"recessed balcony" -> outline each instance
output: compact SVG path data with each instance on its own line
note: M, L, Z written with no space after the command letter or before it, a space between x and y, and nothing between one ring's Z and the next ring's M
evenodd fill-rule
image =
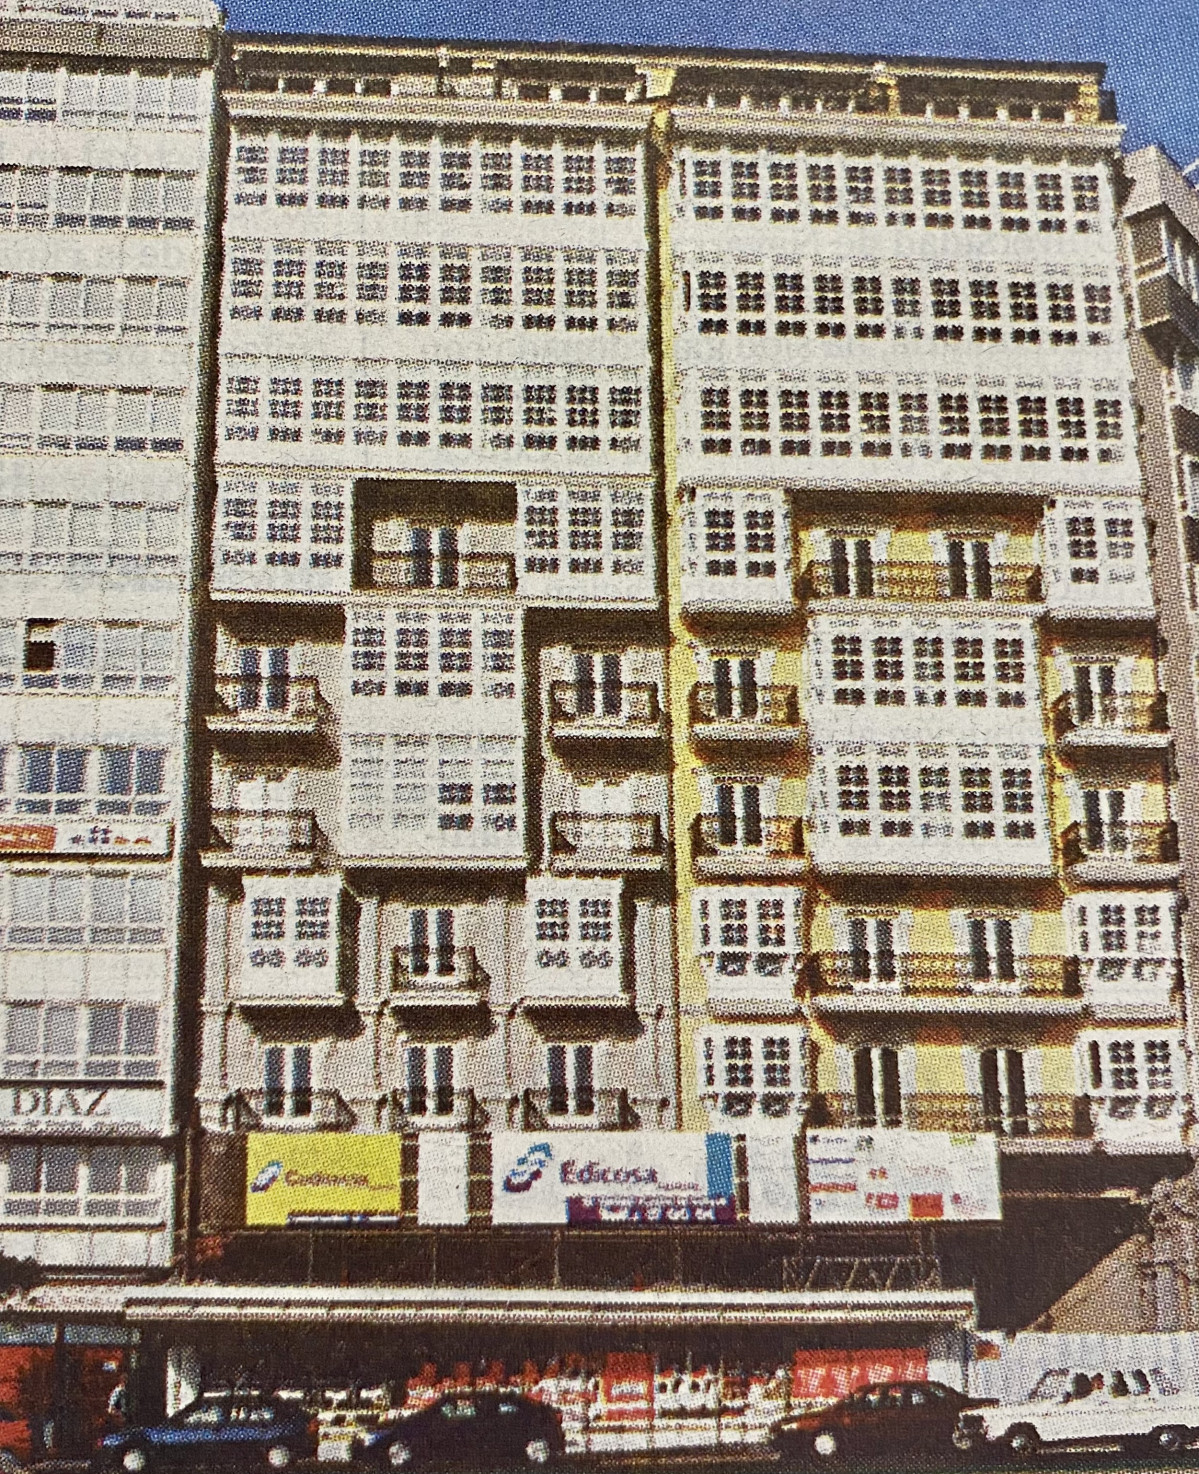
M731 742L790 745L801 735L797 688L792 685L771 684L746 688L699 682L691 689L689 717L692 741L698 745Z
M931 1013L1075 1016L1083 1010L1084 1002L1076 959L1057 956L1027 956L999 959L973 959L968 953L885 955L835 951L814 956L809 965L809 986L815 1006L826 1014Z
M1078 884L1103 884L1167 882L1178 878L1180 871L1177 828L1173 821L1088 821L1071 823L1062 835L1063 858L1073 881Z
M653 682L591 683L558 679L551 683L549 693L549 733L555 743L606 741L642 741L658 739L665 734L665 722L658 686Z
M209 843L201 849L201 863L207 867L237 869L256 867L271 869L309 869L316 863L320 833L312 810L254 810L228 809L212 811Z
M1064 693L1053 704L1054 730L1059 748L1067 750L1088 748L1131 749L1163 749L1170 743L1166 694L1159 692L1103 693L1081 697L1076 693Z
M693 829L693 862L696 878L706 880L763 877L788 878L806 873L809 861L804 851L802 818L795 816L762 816L756 824L739 823L727 814L707 813L698 816Z
M406 551L372 551L370 555L370 581L375 589L454 594L481 594L511 592L516 586L514 554L498 552L464 552L453 555Z
M357 1116L338 1091L333 1089L282 1089L238 1090L227 1097L222 1104L222 1128L236 1132L283 1131L349 1131L356 1125Z
M207 729L215 735L261 735L270 734L311 736L318 730L324 709L316 679L245 675L217 675L215 683L216 706L206 716Z
M393 1010L407 1012L414 1011L434 1015L461 1010L474 1011L482 1008L486 1001L487 975L480 969L474 947L433 947L395 947L392 952L391 979L389 1002Z
M868 1130L902 1127L910 1130L961 1133L994 1133L1004 1150L1086 1150L1092 1145L1095 1135L1095 1111L1088 1097L1065 1094L1028 1094L1019 1102L988 1102L976 1095L918 1092L893 1103L865 1104L853 1094L826 1093L813 1099L808 1125L837 1129Z
M827 560L813 560L806 565L800 580L800 596L809 600L845 599L927 603L961 601L973 603L1028 604L1043 601L1041 570L1038 565L1002 564L986 569L985 578L976 575L968 581L963 570L939 563L884 560L865 568L853 568Z
M600 814L575 811L556 811L550 814L550 869L555 874L582 873L606 873L635 870L647 871L663 869L666 857L662 820L658 813Z

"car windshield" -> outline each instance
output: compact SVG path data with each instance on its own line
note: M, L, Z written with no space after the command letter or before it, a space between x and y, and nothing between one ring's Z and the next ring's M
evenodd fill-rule
M225 1410L223 1404L218 1402L205 1402L191 1408L180 1414L179 1420L184 1427L209 1427L219 1425L223 1420Z
M1029 1394L1029 1401L1059 1401L1070 1390L1070 1373L1064 1369L1053 1369L1045 1372L1034 1386Z

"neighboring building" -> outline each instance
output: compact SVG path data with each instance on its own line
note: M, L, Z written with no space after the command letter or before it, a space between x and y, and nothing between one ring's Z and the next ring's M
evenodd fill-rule
M191 987L184 956L191 673L200 533L195 514L206 482L201 364L209 242L218 12L197 0L160 11L121 5L6 4L0 17L0 378L0 741L4 753L0 880L3 1083L0 1089L0 1250L62 1273L160 1277L175 1255L176 1144L189 1099L180 1005Z
M195 872L174 872L194 919L196 1028L178 1028L198 1101L184 1142L180 1281L131 1290L126 1313L169 1364L172 1400L205 1375L399 1376L412 1359L550 1358L644 1342L677 1359L776 1368L804 1346L877 1347L878 1364L960 1376L966 1327L1027 1325L1133 1229L1137 1196L1189 1165L1193 1120L1179 934L1181 851L1122 291L1119 136L1100 69L718 53L226 37L220 262L213 284L212 487L186 479L196 420L188 398L177 432L98 431L92 386L5 389L3 443L46 452L138 445L138 494L169 463L211 570L194 590L187 542L171 597L204 666L154 728L188 740L196 791ZM68 803L71 816L179 823L149 735L115 736L118 696L71 696L90 635L26 599L12 677L48 711L95 701L95 757L15 717L14 819ZM20 1086L57 1120L51 1029L95 999L93 1039L120 1022L109 1076L136 1076L155 993L123 949L127 993L10 986L9 1039L30 1043ZM43 905L46 949L63 937L71 862L48 861L13 880L13 906ZM38 568L83 513L30 494L29 565ZM91 938L107 940L115 861L96 859ZM110 386L114 414L129 416L135 363L166 350L141 346ZM127 580L95 616L160 607ZM48 1195L56 1161L34 1143L20 1158ZM146 559L160 558L163 508L146 500ZM332 1342L328 1322L375 1329ZM199 339L199 291L183 339Z

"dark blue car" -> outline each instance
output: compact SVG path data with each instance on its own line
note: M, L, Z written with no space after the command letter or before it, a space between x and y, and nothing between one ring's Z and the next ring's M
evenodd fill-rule
M95 1474L107 1474L120 1469L126 1474L145 1474L168 1469L218 1468L284 1470L298 1460L316 1456L317 1420L300 1403L255 1393L226 1391L207 1393L160 1423L130 1429L104 1437L97 1448L92 1467Z
M561 1456L566 1448L559 1415L554 1408L513 1392L465 1392L448 1394L426 1408L363 1435L354 1451L364 1462L385 1470L397 1470L454 1467L510 1469L517 1465L542 1466Z

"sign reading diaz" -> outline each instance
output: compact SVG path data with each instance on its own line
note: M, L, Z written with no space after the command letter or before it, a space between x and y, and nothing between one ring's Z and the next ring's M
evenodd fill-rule
M639 1224L695 1222L722 1224L736 1221L731 1136L695 1133L553 1132L541 1134L499 1133L493 1138L493 1179L492 1218L495 1223Z

